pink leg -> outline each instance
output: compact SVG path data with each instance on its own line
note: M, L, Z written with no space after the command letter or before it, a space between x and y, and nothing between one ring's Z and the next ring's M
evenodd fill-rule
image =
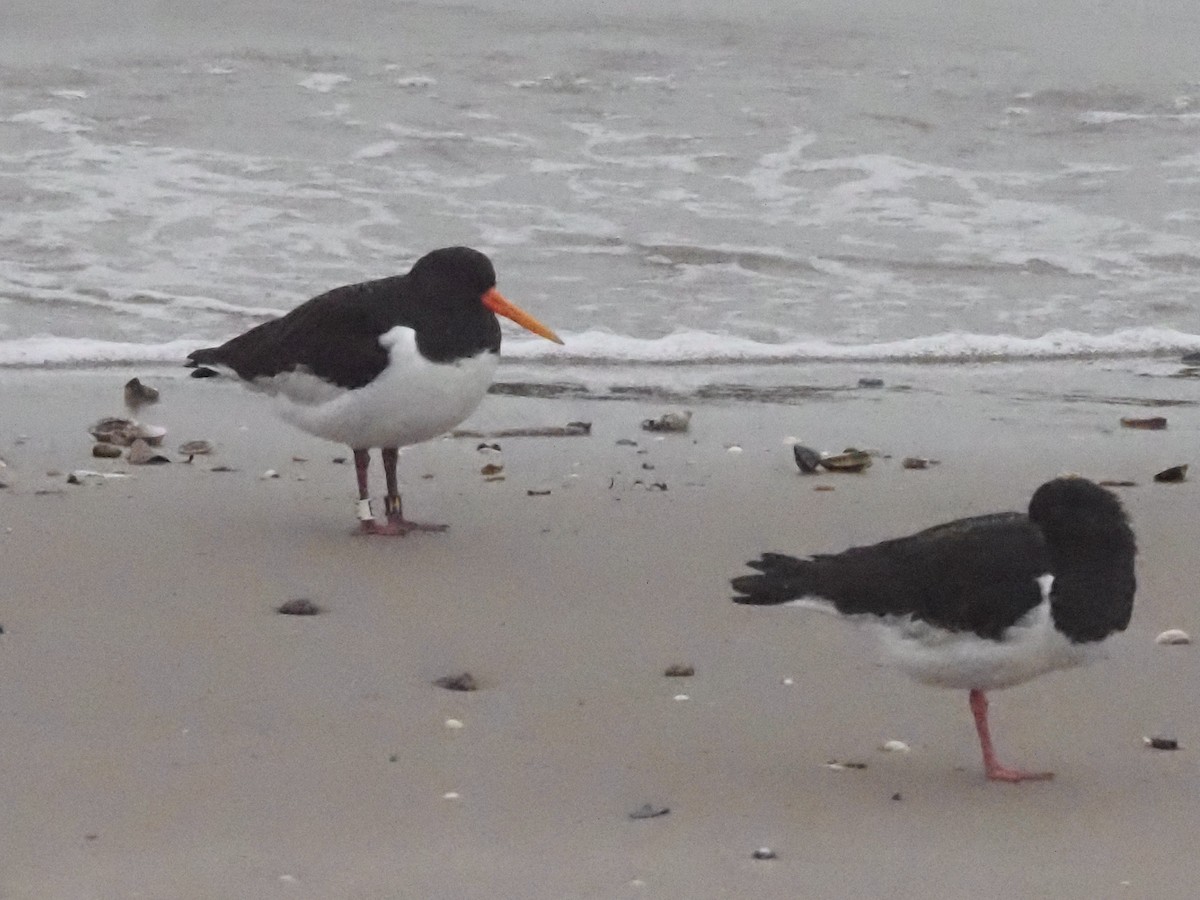
M987 720L988 702L985 691L973 689L970 692L970 705L973 713L982 751L985 770L988 779L1016 783L1026 780L1045 780L1053 777L1053 773L1049 772L1034 773L1006 767L1000 764L997 760L991 738Z
M414 522L403 518L402 501L398 489L397 467L398 463L398 448L381 448L381 456L385 473L387 492L385 499L385 510L389 526L396 527L403 533L413 531L441 532L447 530L447 525Z
M353 449L360 502L369 502L368 471L370 463L370 449ZM370 535L402 535L407 532L395 526L390 522L380 522L372 518L361 518L357 534Z

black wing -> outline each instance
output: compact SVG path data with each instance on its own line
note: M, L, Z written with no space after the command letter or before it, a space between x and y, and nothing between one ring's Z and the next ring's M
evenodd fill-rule
M734 579L734 588L746 595L735 602L777 604L809 594L831 601L839 612L848 615L909 616L952 631L969 631L994 640L1043 599L1036 578L1051 571L1051 562L1041 531L1022 513L1005 513L963 519L930 528L917 534L831 555L819 555L805 560L771 554L749 564L764 574Z
M386 278L337 288L310 300L280 318L261 324L218 347L198 350L189 355L189 366L223 365L233 369L243 379L252 380L302 368L323 379L344 388L360 388L375 378L388 363L388 351L378 343L380 335L398 325L414 326L414 313L406 289L406 275Z

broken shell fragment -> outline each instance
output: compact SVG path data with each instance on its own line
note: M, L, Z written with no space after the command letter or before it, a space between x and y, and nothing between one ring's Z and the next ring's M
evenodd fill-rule
M131 444L129 448L128 462L133 465L165 464L171 462L168 457L155 451L145 439L137 438Z
M96 442L92 448L92 456L99 458L118 458L122 455L124 451L122 447L108 442Z
M1191 643L1190 635L1185 631L1178 629L1170 629L1162 632L1156 637L1155 642L1161 645L1186 645Z
M161 445L165 436L167 433L167 429L161 426L141 424L136 424L132 433L135 440L143 440L151 446L157 447Z
M658 806L648 803L644 803L640 808L629 813L629 818L636 820L658 817L669 814L670 810L668 807Z
M883 752L910 752L910 746L902 741L893 739L885 742L880 748Z
M1162 430L1167 428L1167 419L1164 417L1147 417L1143 418L1127 417L1123 417L1120 421L1121 426L1126 428L1148 430Z
M853 473L860 472L871 466L872 461L869 453L853 448L847 448L843 453L824 456L820 459L820 464L829 471Z
M1154 482L1167 483L1174 483L1183 482L1186 478L1188 464L1182 464L1160 471L1153 476Z
M1143 738L1144 744L1151 749L1162 750L1176 750L1180 749L1179 744L1177 739L1163 736L1148 736Z
M669 412L656 419L646 419L642 421L641 426L644 430L654 432L670 432L679 433L688 431L692 412L687 410L678 412Z
M805 474L812 474L816 472L820 466L821 460L820 455L815 451L808 447L798 444L793 444L793 453L795 461L801 472Z
M902 459L901 464L904 469L919 470L927 469L933 461L927 458L913 457L906 457Z
M481 468L480 473L486 477L496 476L503 472L504 468L503 464L492 463L488 463Z
M134 431L138 425L133 420L116 417L106 417L93 424L88 430L95 440L120 446L129 446L135 438Z

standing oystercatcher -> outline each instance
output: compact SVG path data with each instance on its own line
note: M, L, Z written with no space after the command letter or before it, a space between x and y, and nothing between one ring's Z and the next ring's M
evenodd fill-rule
M403 517L396 472L399 448L431 439L457 425L475 410L489 387L498 362L501 336L497 313L550 340L563 343L554 332L504 298L496 288L496 273L487 255L468 247L453 247L432 251L418 260L407 274L336 288L310 300L280 318L261 324L218 347L195 350L188 358L188 366L230 370L248 386L276 397L281 417L313 435L348 444L353 449L359 494L357 511L362 534L402 535L413 530L444 530L446 526L415 523ZM386 479L385 522L372 516L368 486L369 451L379 446Z
M732 579L737 604L813 607L872 625L879 635L890 661L911 677L925 684L968 690L988 779L1012 782L1053 777L1051 773L1033 773L1005 767L996 758L988 728L986 691L1013 686L1050 671L1082 664L1097 656L1100 643L1129 624L1135 591L1135 538L1116 496L1085 478L1063 477L1042 484L1033 495L1027 515L1014 512L963 518L904 537L838 553L801 559L770 553L748 564L762 573Z

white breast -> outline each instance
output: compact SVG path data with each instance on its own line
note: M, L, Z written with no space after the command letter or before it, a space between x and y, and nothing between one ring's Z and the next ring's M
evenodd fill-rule
M485 351L476 356L447 363L432 363L418 353L414 330L399 325L380 336L380 344L389 350L389 365L368 385L348 391L303 372L290 372L256 382L255 386L275 396L281 418L312 434L360 449L379 447L400 447L425 441L446 432L467 418L478 406L491 383L498 363L498 354Z

